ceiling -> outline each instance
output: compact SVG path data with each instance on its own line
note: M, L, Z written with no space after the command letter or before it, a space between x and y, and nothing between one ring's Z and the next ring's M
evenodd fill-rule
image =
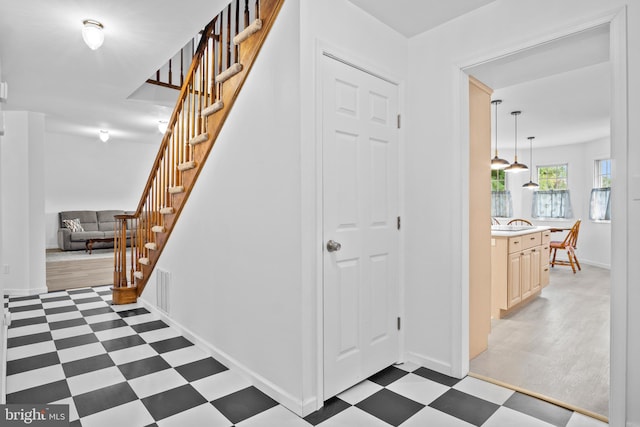
M47 117L45 124L47 132L76 134L97 137L99 128L109 129L113 141L160 143L157 125L158 119L167 119L172 109L127 99L159 67L201 29L227 2L220 0L183 0L180 7L175 7L175 2L167 0L55 0L32 0L26 1L0 0L0 62L2 77L8 84L8 102L2 108L6 110L25 110L44 113ZM104 25L105 41L103 46L94 52L83 43L81 33L82 21L86 19L95 19Z
M504 101L498 107L498 147L513 149L514 145L515 121L510 112L518 110L523 112L518 118L518 138L519 144L529 136L535 136L534 145L540 147L579 143L608 137L610 133L610 74L609 51L609 25L603 25L470 68L464 70L494 89L492 98Z
M535 136L535 146L549 146L584 142L609 137L610 117L609 25L604 25L483 63L464 70L495 90L492 99L500 99L504 102L498 107L498 147L513 149L514 143L514 120L510 112L516 110L523 111L518 120L518 141L526 141L526 136ZM392 1L348 0L390 27L408 37L424 32L459 16L484 6L493 1L481 0L465 0L444 2L439 0L398 0Z
M55 0L0 0L0 62L2 77L9 84L9 98L3 109L43 112L46 116L46 130L50 132L97 137L98 129L109 129L113 142L129 142L160 143L156 122L169 117L171 109L164 93L141 93L140 88L148 77L205 25L209 18L222 8L229 0L184 0L178 9L172 0ZM495 89L494 97L504 99L499 111L500 145L511 147L513 137L505 137L512 134L511 109L523 110L519 120L523 138L532 134L539 145L577 142L608 135L608 66L608 27L602 27L476 66L466 71ZM460 0L444 2L440 0L348 0L353 4L409 38L488 4L494 0ZM83 19L96 19L105 26L105 44L93 52L82 42L81 29Z
M436 27L446 22L493 2L493 0L388 0L348 0L385 24L407 37L411 37Z

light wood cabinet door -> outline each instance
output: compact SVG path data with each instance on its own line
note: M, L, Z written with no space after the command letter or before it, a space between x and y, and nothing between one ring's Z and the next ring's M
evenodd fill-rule
M521 287L521 256L519 252L509 254L508 261L508 273L507 286L508 290L507 294L508 304L508 308L509 308L517 304L522 300Z
M521 299L525 299L529 297L532 293L532 250L527 250L520 253L521 284Z
M541 261L542 257L541 246L531 249L531 292L534 293L541 291Z
M541 287L545 287L549 284L550 276L549 278L550 272L549 259L550 255L549 242L545 242L545 236L543 233L543 243L540 247L541 256L540 265L540 279Z

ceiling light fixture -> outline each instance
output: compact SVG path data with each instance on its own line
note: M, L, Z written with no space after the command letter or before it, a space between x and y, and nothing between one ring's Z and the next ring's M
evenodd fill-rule
M160 120L158 123L158 128L159 132L163 134L166 133L168 126L168 121L164 120Z
M514 111L510 113L514 116L515 122L515 128L514 139L515 147L514 162L510 166L505 169L504 168L505 172L516 173L525 171L529 168L524 164L518 163L517 158L517 118L521 113L521 111Z
M97 49L103 44L104 40L103 26L100 22L93 20L88 19L83 21L83 25L82 33L83 39L87 46L93 50Z
M539 187L540 186L536 183L532 181L532 171L533 167L532 153L532 142L535 137L530 136L530 137L526 138L529 140L530 144L530 162L532 166L529 170L530 174L530 179L528 183L523 184L523 187L529 189L534 189Z
M502 100L492 100L491 102L495 107L495 127L494 131L495 137L495 157L491 161L491 169L495 170L499 170L507 168L509 166L509 162L506 160L498 157L498 149L497 145L498 141L498 109L498 105L502 103Z
M100 130L99 133L99 137L102 142L105 143L109 140L110 137L109 132L108 130Z

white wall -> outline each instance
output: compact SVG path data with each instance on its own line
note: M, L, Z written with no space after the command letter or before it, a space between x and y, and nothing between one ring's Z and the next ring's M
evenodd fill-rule
M302 341L304 337L301 325L303 315L301 281L300 199L299 56L299 3L287 0L255 63L204 167L157 266L172 273L172 284L170 316L176 322L201 339L221 362L246 372L258 386L294 410L300 411L303 405ZM145 301L155 304L155 278L152 277L143 295Z
M1 261L4 292L10 295L29 295L46 291L45 265L44 214L44 114L16 111L6 111L5 116L5 132L0 148L2 198L0 231L3 257ZM5 269L9 271L7 275Z
M3 306L3 308L0 312L2 313L2 320L0 320L0 403L6 403L6 378L5 373L6 359L5 354L7 334L7 327L5 324L5 319L4 315L9 310ZM2 265L4 264L3 247L3 233L2 229L3 219L2 210L0 207L0 294L4 295L5 280L4 273L2 270ZM4 130L4 120L3 105L0 101L0 134L2 134ZM0 201L3 200L3 182L2 175L0 172ZM3 159L2 151L3 137L4 136L0 135L0 165L2 165ZM0 59L0 82L2 82L2 65Z
M605 3L597 0L580 0L552 1L498 0L476 11L410 40L409 49L409 78L407 96L407 152L405 165L407 242L406 247L406 309L412 332L407 334L407 350L413 354L422 356L425 363L455 371L466 362L460 358L464 337L457 333L464 310L465 270L463 216L464 199L459 196L465 193L465 149L461 142L464 134L459 127L463 121L459 107L464 104L461 100L459 75L455 72L461 67L472 65L471 59L489 59L544 40L605 15L628 4L628 35L629 117L636 117L640 112L640 6L636 1L613 0ZM614 341L619 344L623 339L629 347L620 344L611 365L626 364L626 372L615 371L614 395L620 397L618 385L626 383L628 425L640 425L640 409L631 401L640 394L640 330L640 312L631 309L628 319L614 319ZM640 218L640 202L631 199L627 189L639 193L640 179L627 181L627 157L630 165L629 176L640 175L636 165L640 164L640 122L629 121L629 153L619 152L627 143L612 143L612 156L617 159L620 217L624 223L628 215L628 240L632 242L640 238L640 223L630 218ZM612 264L613 289L612 300L624 305L617 292L625 293L628 284L640 283L640 250L635 244L625 248L623 243L623 249L612 249L612 257L623 270L616 276ZM628 286L628 307L640 306L640 287ZM614 425L623 425L618 405L611 414ZM444 209L433 210L430 201L435 199ZM425 188L425 184L439 179L439 185ZM614 232L613 237L627 238ZM451 177L450 181L442 180L443 176Z
M92 138L47 132L45 145L46 161L44 169L45 183L44 199L46 216L46 248L57 248L58 212L72 210L95 210L112 209L135 210L137 206L162 137L158 133L157 138L158 144L124 142L112 139L107 143L102 143L97 137Z
M285 2L281 13L202 172L158 265L172 274L171 318L203 341L221 361L241 369L261 388L296 413L307 415L323 403L319 397L318 353L321 349L317 319L318 295L321 285L317 263L322 253L318 236L318 204L317 181L318 165L316 133L316 65L318 44L334 47L353 61L393 78L404 79L406 63L406 40L344 0ZM149 304L155 304L155 285L153 276L142 298Z
M529 219L535 224L555 227L568 228L578 219L582 219L579 237L577 255L580 262L605 268L610 268L611 262L611 222L596 222L589 220L589 213L590 193L593 186L595 160L610 158L610 143L609 139L551 147L543 147L534 149L533 179L536 183L536 167L546 165L567 164L569 177L568 182L573 213L573 218L564 220L537 220L531 218L532 196L533 192L522 187L529 179L529 172L508 175L508 187L512 194L513 208L513 217ZM527 149L527 153L520 153L519 160L532 167ZM503 150L506 159L513 159L513 154L512 150ZM556 241L564 236L551 236Z

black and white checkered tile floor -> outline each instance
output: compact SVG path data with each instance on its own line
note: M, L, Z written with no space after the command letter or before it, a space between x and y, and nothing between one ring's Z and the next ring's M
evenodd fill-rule
M520 426L603 427L604 423L507 389L469 377L457 380L411 364L390 367L327 402L323 409L301 419L259 391L240 375L229 370L140 305L111 306L109 287L105 286L8 299L8 305L12 318L7 344L7 403L60 403L69 405L71 426L161 426L278 427L282 426L363 427L401 426L405 427Z

